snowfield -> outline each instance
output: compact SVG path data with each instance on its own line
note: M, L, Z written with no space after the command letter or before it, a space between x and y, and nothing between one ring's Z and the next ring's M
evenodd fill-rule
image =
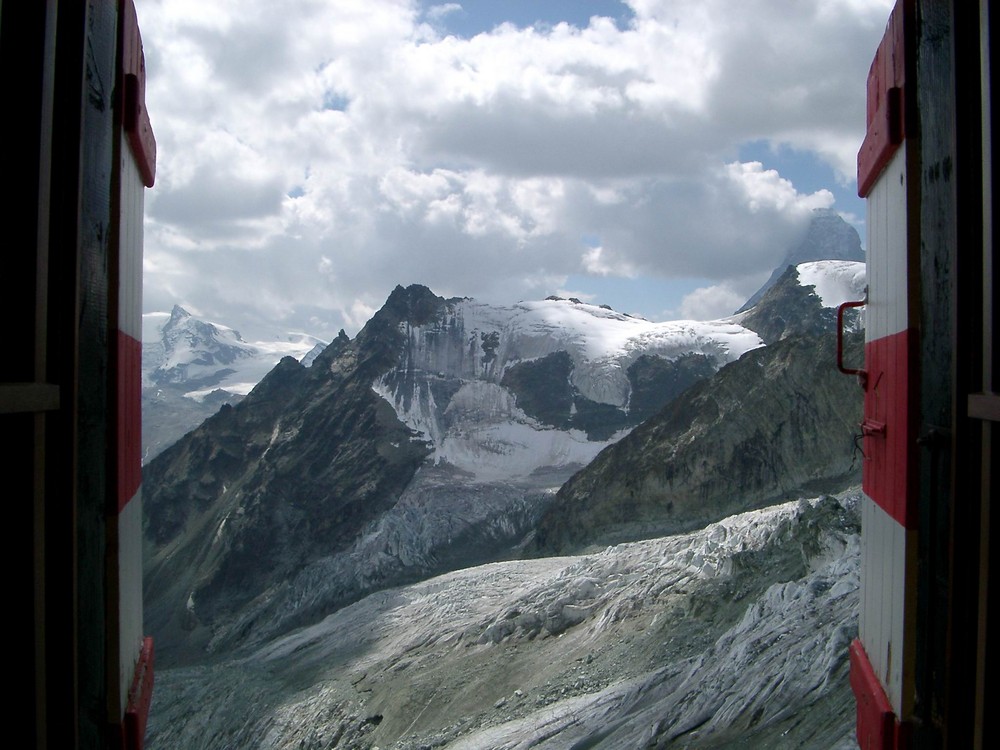
M378 592L240 658L212 666L159 671L148 735L149 748L494 748L727 747L851 747L854 702L847 681L847 646L855 634L858 600L858 524L855 491L842 496L799 501L733 516L693 533L611 547L594 555L502 562L457 571L405 587Z
M813 286L824 307L835 308L845 302L864 299L866 289L866 266L865 262L834 260L823 260L803 263L796 266L802 286Z

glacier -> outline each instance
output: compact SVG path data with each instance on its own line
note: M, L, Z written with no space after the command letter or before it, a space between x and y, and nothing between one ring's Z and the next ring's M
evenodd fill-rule
M739 514L692 533L614 546L590 555L493 563L455 571L416 584L374 593L316 623L279 638L250 653L210 665L160 671L147 740L148 747L249 748L353 748L407 750L430 747L502 749L588 747L850 747L853 726L846 663L847 645L855 634L859 590L857 489L837 497L825 496Z

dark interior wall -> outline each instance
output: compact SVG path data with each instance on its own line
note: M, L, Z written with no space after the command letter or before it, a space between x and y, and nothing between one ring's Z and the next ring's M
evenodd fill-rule
M984 713L985 615L988 605L990 471L997 459L990 440L996 418L970 412L970 398L991 398L989 341L995 336L990 302L995 274L989 262L994 253L990 232L992 219L989 196L984 194L984 169L994 169L983 148L992 140L988 125L984 126L984 101L991 102L990 75L983 76L983 53L990 35L982 24L984 3L917 1L915 72L918 91L915 106L920 144L920 387L920 512L918 620L916 747L988 748L983 739L990 726Z
M69 33L78 34L81 21L85 43L83 58L83 97L67 96L66 106L80 111L79 184L77 235L78 245L76 327L76 463L77 625L79 677L80 747L103 747L108 741L108 685L117 675L107 675L109 622L106 583L109 578L105 569L108 519L113 491L110 467L114 425L109 418L113 380L110 374L111 331L115 323L108 320L109 281L112 235L112 216L115 163L114 130L118 4L93 0L82 5L86 15L81 18L75 8Z
M919 259L920 289L920 423L919 432L919 551L917 681L918 747L939 747L946 713L947 643L950 560L949 546L952 467L953 380L954 372L953 330L955 325L953 250L956 238L955 185L956 174L954 88L954 63L951 9L947 3L921 3L917 5L915 73L918 87L911 115L919 133L920 246Z
M7 709L30 734L32 747L109 747L106 670L106 549L109 378L107 297L115 157L113 148L118 2L41 0L37 2L4 2L0 7L0 61L4 75L6 147L2 150L4 180L10 187L4 209L4 294L0 296L0 315L13 324L7 337L11 354L0 360L0 426L6 439L3 473L10 527L13 610L33 616L9 619L17 644L33 644L31 657L16 658L14 704Z

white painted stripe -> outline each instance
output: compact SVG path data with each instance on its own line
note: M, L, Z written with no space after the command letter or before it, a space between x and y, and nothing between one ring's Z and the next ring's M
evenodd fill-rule
M883 587L881 593L882 615L882 645L880 659L879 675L885 685L894 709L898 715L900 711L901 698L899 689L898 670L902 648L902 641L898 626L902 613L893 606L896 593L903 586L902 571L896 564L898 558L897 545L901 540L897 538L901 529L898 523L879 506L874 514L875 524L881 533L880 561L882 566L882 579Z
M136 663L141 649L143 633L142 580L142 500L141 487L118 514L118 613L119 635L118 641L119 717L124 715ZM137 341L141 341L142 284L144 187L138 168L126 140L123 135L121 153L121 178L119 234L118 330Z
M868 497L862 494L862 530L861 611L859 621L859 634L873 668L880 679L896 714L904 720L911 715L913 708L913 676L915 639L914 635L916 594L916 531L908 531Z
M136 340L141 342L143 229L144 197L144 187L139 170L126 139L122 138L121 194L120 199L119 296L118 329Z
M882 542L880 530L875 524L874 515L875 504L864 495L862 503L862 567L861 574L862 586L861 599L862 605L859 624L859 634L869 654L869 659L877 658L881 652L883 611L881 605L883 585L881 560L878 553ZM873 666L878 670L873 660Z
M905 156L907 147L905 142L897 151L870 192L867 201L867 265L869 289L869 302L867 308L866 339L872 341L904 330L909 327L908 314L906 191Z
M124 715L128 694L142 643L143 633L142 574L142 493L140 489L118 516L119 637L119 656L120 716Z

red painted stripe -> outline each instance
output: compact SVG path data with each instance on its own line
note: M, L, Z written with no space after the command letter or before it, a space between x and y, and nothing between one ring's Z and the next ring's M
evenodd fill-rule
M871 664L860 640L856 639L851 644L849 649L850 669L850 683L857 703L856 722L856 735L860 748L875 750L888 750L895 747L895 716L887 696Z
M863 431L866 435L864 445L863 489L869 497L905 528L917 528L914 473L916 467L910 449L915 443L915 424L911 418L910 402L913 397L909 376L916 336L911 329L865 343L865 359L868 376L865 397Z
M904 0L898 0L887 23L886 30L871 65L867 82L867 133L858 154L858 195L865 198L881 173L905 137L904 97L905 91L905 65Z
M117 355L117 483L118 512L120 513L137 492L141 483L141 342L118 330Z
M888 164L903 141L902 124L902 89L891 88L882 107L877 114L876 121L869 126L858 154L858 195L863 198L868 195L881 173Z
M147 636L143 640L142 647L135 668L124 719L125 750L142 750L144 741L145 732L150 710L154 680L154 658L153 639Z

